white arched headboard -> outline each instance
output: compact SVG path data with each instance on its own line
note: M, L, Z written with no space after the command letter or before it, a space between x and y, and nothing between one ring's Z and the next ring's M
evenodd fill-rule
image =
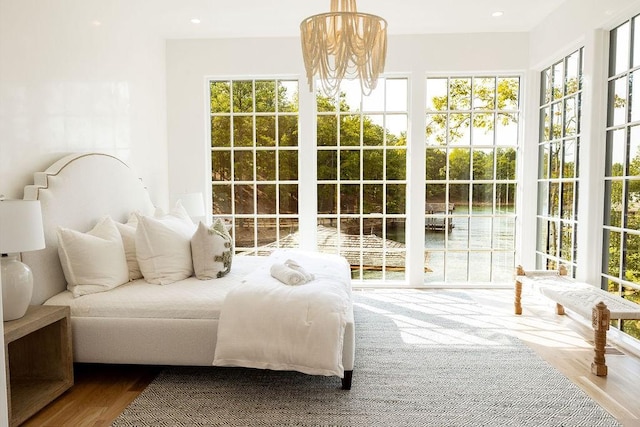
M34 184L26 186L24 192L24 200L41 200L46 249L22 253L22 261L32 269L34 280L34 286L31 304L41 304L50 297L66 289L66 282L58 256L56 227L60 226L84 232L90 230L99 218L109 214L115 221L126 222L131 212L138 211L146 215L153 215L154 206L145 187L129 166L115 156L99 153L79 153L66 156L53 164L43 172L34 173Z

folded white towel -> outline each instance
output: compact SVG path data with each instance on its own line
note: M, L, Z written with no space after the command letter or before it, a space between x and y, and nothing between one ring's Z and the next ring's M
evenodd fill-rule
M290 259L281 264L277 263L273 264L270 269L270 274L275 278L285 284L293 286L301 285L314 279L313 275L307 271L294 261Z

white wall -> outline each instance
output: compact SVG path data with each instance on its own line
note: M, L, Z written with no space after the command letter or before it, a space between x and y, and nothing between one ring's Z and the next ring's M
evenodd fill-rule
M98 151L118 156L134 168L150 189L154 200L162 205L167 203L167 174L164 39L144 29L145 21L133 19L137 14L124 2L84 2L80 0L0 0L0 193L10 198L22 198L24 186L33 182L33 172L42 170L59 158L70 152Z

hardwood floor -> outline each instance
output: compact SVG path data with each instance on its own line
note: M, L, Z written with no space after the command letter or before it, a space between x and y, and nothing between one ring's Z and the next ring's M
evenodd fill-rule
M576 384L627 427L640 427L640 358L627 354L614 348L606 357L609 373L607 377L598 377L590 374L590 366L593 355L591 331L579 322L568 317L555 315L550 305L539 297L524 293L523 298L523 316L513 316L513 290L467 290L468 294L493 313L492 320L504 326L506 330L523 340L543 358ZM108 426L151 381L162 368L157 367L122 365L94 365L76 364L75 369L75 385L66 393L46 407L23 425L32 427L83 426ZM434 290L425 292L439 292Z

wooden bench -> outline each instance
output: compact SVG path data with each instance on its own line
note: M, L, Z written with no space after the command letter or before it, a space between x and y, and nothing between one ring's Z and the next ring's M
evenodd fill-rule
M605 361L606 332L609 328L611 319L634 320L640 319L640 305L583 282L577 281L567 276L566 269L562 265L558 271L540 270L526 271L519 265L516 272L515 289L515 315L523 314L521 302L523 284L531 285L543 295L556 303L556 313L560 315L565 314L564 309L566 308L584 317L591 320L594 331L594 359L591 366L592 373L598 376L607 376L607 367Z

